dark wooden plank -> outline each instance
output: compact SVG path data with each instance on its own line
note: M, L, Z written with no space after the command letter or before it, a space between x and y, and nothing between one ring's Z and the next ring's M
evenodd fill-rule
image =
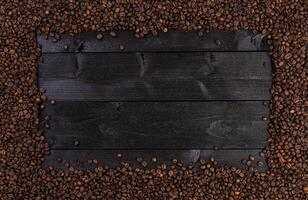
M48 97L61 100L73 100L128 101L181 100L270 100L270 95L269 91L271 86L271 62L269 57L266 52L188 52L184 53L97 53L75 54L43 54L43 61L40 65L39 70L39 82L40 86L46 88Z
M251 166L255 167L259 171L267 171L267 166L264 158L259 155L260 149L250 150L203 150L195 149L193 150L121 150L52 150L50 155L45 156L45 166L50 165L54 166L58 168L62 168L65 166L58 160L64 161L64 160L74 164L86 163L82 166L86 168L91 168L86 162L89 160L95 159L101 163L109 166L114 167L118 166L121 161L128 162L131 166L136 167L141 167L141 165L137 162L136 158L141 158L147 162L147 167L154 168L161 163L172 164L172 159L176 159L180 162L185 165L195 165L200 159L204 159L209 160L210 157L214 157L218 163L218 166L222 166L226 165L241 168L246 168L241 162L242 159L247 159L249 155L253 155L256 159ZM265 164L261 167L256 165L257 161L261 161ZM153 157L157 158L156 164L151 161ZM119 152L123 157L120 159L116 157Z
M142 39L135 38L131 32L123 32L119 33L117 38L111 38L108 33L104 34L104 39L99 42L96 38L96 33L92 32L83 32L78 37L74 38L67 35L63 36L61 41L55 44L50 40L45 40L43 36L38 36L38 41L42 46L42 52L65 52L63 46L68 43L69 47L69 52L76 52L80 51L85 52L117 52L121 51L119 48L120 44L125 46L125 51L131 52L142 51L266 51L265 38L263 34L254 34L250 32L242 30L242 31L233 32L221 31L212 31L199 38L195 32L190 32L172 31L165 33L160 33L158 37L148 36ZM218 43L217 40L219 40L221 44Z
M268 115L268 108L258 101L246 102L127 102L123 103L119 102L106 102L60 101L54 106L48 106L41 116L43 117L47 114L51 116L50 124L51 128L45 131L52 149L64 149L68 148L81 149L117 149L132 148L139 149L143 148L164 149L171 149L212 148L214 145L220 148L262 148L266 146L267 130L267 123L261 120L262 116ZM74 147L74 141L79 141L79 145Z

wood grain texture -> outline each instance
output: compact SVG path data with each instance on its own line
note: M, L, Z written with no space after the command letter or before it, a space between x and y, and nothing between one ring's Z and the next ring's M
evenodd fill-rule
M160 33L158 37L148 36L142 39L138 39L134 37L133 33L129 32L120 32L116 38L111 38L108 33L104 34L104 39L100 41L96 39L96 33L92 32L83 32L77 37L73 38L65 34L58 43L53 43L52 40L45 40L43 36L38 36L38 41L42 46L42 51L45 52L117 52L121 51L119 47L120 45L124 45L127 52L163 51L266 51L267 49L264 35L260 34L255 34L243 30L234 32L220 31L212 31L199 38L195 32L172 31L165 33ZM66 44L70 46L69 50L64 50L63 46ZM217 40L220 40L221 45L217 45Z
M267 131L267 123L262 121L261 118L268 115L268 108L258 101L246 102L127 102L123 103L119 102L109 102L58 101L56 106L48 106L41 116L43 117L47 114L51 116L50 124L51 128L45 131L52 149L63 149L67 148L80 149L124 149L128 148L141 149L188 149L195 148L200 149L212 148L214 145L220 148L262 148L266 145ZM73 145L74 141L81 142L77 147Z
M60 162L58 162L59 158L63 161L64 160L74 164L78 164L85 163L80 165L88 169L92 167L86 163L88 160L95 159L101 163L112 167L117 166L122 162L128 162L131 166L143 168L137 161L136 158L141 158L148 163L147 167L154 168L161 163L172 164L172 159L176 159L185 165L194 165L198 163L200 159L204 159L209 160L210 157L214 157L218 163L219 166L231 166L241 168L246 168L241 162L242 159L247 159L249 155L254 155L257 160L251 164L259 171L267 171L267 166L264 158L259 156L259 149L253 150L206 150L192 149L190 150L118 150L52 150L50 155L45 157L45 166L50 165L54 166L58 168L62 168L65 166ZM261 167L256 166L257 161L261 161L265 164ZM150 160L154 157L158 158L155 164ZM121 159L117 158L118 152L124 156Z
M39 68L39 85L47 90L48 99L57 99L56 106L49 106L41 113L41 120L47 115L51 116L50 124L51 128L44 131L51 146L51 155L45 157L45 165L51 164L57 167L64 167L55 160L59 157L69 161L95 159L111 166L116 166L120 163L116 158L116 153L122 153L125 161L137 167L136 158L141 157L148 161L155 155L160 161L169 163L174 157L186 164L194 164L201 158L215 157L219 164L243 168L240 160L254 154L259 161L265 159L258 157L259 150L266 146L267 124L260 119L270 113L260 100L270 100L271 74L271 62L268 53L264 35L243 31L230 32L220 31L212 31L199 38L195 32L171 31L167 33L159 33L159 37L148 36L143 39L136 39L131 32L120 32L116 38L112 38L106 33L103 40L97 40L94 32L85 32L74 38L66 35L57 44L38 36L38 41L42 46L43 56ZM266 165L257 169L262 172L268 169ZM120 50L119 45L125 45L125 51ZM217 151L210 150L215 146L219 147ZM70 49L64 50L64 45L68 45ZM76 140L79 145L73 145ZM153 163L149 167L155 167Z
M183 100L270 100L270 95L269 91L271 86L271 62L266 52L196 52L174 53L94 53L72 54L43 54L43 61L39 67L39 82L40 86L47 89L47 96L51 98L60 100L105 101L142 101Z

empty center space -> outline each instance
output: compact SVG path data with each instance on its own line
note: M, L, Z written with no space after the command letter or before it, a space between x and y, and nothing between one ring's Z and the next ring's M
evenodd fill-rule
M46 90L47 99L56 101L55 105L47 105L41 114L42 124L51 147L51 155L45 159L51 164L58 156L72 161L79 159L101 159L102 163L113 164L112 155L122 152L131 160L138 156L157 154L166 162L176 155L185 162L194 164L200 157L212 155L218 157L222 164L229 164L237 166L241 158L250 155L257 155L262 148L266 146L267 132L267 122L261 120L270 112L263 102L270 100L271 76L271 62L260 35L243 32L214 32L201 38L191 33L171 32L159 36L142 39L135 39L124 32L116 38L105 37L102 41L98 41L93 33L83 33L77 38L65 37L60 43L54 44L39 38L43 48L42 61L39 65L39 85ZM125 49L119 50L118 45L124 45ZM66 44L69 48L63 49Z

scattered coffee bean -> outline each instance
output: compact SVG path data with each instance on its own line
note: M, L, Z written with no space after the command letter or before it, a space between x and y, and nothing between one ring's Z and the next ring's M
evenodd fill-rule
M249 159L250 161L254 161L255 159L256 158L252 155L249 155Z
M111 37L117 37L117 33L113 31L111 31L110 34Z
M217 40L216 38L215 43L217 46L221 46L222 44L222 43L218 38Z
M81 143L77 140L75 140L73 144L75 146L79 146L80 144Z
M119 48L122 52L125 48L124 45L120 45Z
M67 44L66 43L63 47L63 48L66 52L69 48L69 45Z
M100 33L96 35L97 40L102 40L103 38L103 34Z
M146 167L147 166L147 162L146 161L142 161L141 163L143 167Z
M45 123L45 128L48 129L50 128L50 125L47 123Z
M51 100L48 102L52 105L55 105L56 103L56 101L55 100Z

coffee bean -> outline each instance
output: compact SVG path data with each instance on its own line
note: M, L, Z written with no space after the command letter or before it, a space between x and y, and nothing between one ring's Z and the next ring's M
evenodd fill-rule
M153 30L152 33L153 36L156 37L158 36L158 32L155 30Z
M67 44L66 43L63 47L66 52L69 48L69 45Z
M47 123L45 123L45 128L48 129L50 128L50 125Z
M111 31L110 34L111 37L117 37L117 33L113 31Z
M257 164L257 166L262 167L264 166L262 165L264 165L262 161L258 161Z
M249 155L249 159L250 161L254 161L255 159L256 158L252 155Z
M303 190L305 194L308 194L308 185L304 186Z
M161 163L161 169L164 170L168 167L167 166L164 162L162 165Z
M55 100L51 100L48 102L52 105L55 105L56 103L56 101Z
M137 162L141 163L143 160L141 157L138 157L137 160Z
M81 143L77 140L75 140L73 144L75 146L79 146L80 144Z
M307 168L306 149L307 59L306 2L301 0L283 1L228 1L224 0L210 1L100 1L92 0L78 1L74 0L62 1L1 1L0 8L0 146L0 183L1 199L32 199L36 200L51 199L265 199L307 199L308 187L304 177ZM64 169L57 169L47 164L48 160L56 164L51 158L56 152L67 153L63 150L49 150L53 142L52 137L47 134L49 145L39 125L40 120L39 116L42 103L47 101L47 96L38 87L39 78L38 67L45 61L40 59L43 49L48 51L48 44L60 42L66 52L69 48L61 38L63 33L76 37L83 31L97 31L97 39L103 39L103 34L110 32L130 30L139 40L151 33L158 37L158 31L164 32L156 41L170 44L174 48L174 41L182 42L183 38L178 36L184 31L195 31L203 39L214 40L216 47L226 46L228 51L238 50L247 45L254 45L256 49L250 48L246 50L264 51L264 45L273 62L272 73L271 101L265 104L270 110L271 115L265 117L268 122L268 143L259 155L266 158L269 170L265 172L257 172L252 166L239 168L228 166L215 166L218 161L206 156L211 150L204 150L205 159L200 159L200 163L195 163L199 156L185 150L183 155L193 161L194 165L177 162L169 167L165 164L158 165L155 169L147 165L141 169L132 167L124 161L118 166L103 166L95 159L91 160L92 169L81 169L63 160ZM77 51L82 51L91 44L86 41L75 42ZM209 57L209 65L224 61L216 54ZM270 62L262 58L260 67L266 69ZM206 42L201 40L194 50L199 51L198 46L206 47ZM250 158L244 162L250 165L256 160ZM43 48L38 43L42 37L50 41L42 41ZM42 128L49 125L49 120L43 121ZM175 29L178 33L165 33ZM220 156L220 150L212 154ZM258 160L257 167L262 166ZM236 52L241 56L244 52ZM186 47L178 46L187 51ZM199 164L201 168L194 168ZM140 163L146 162L141 159Z
M103 38L103 34L100 33L96 35L97 40L102 40Z
M45 93L46 91L46 89L41 87L40 89L39 89L41 93Z
M174 175L174 173L171 169L168 173L168 174L170 177Z
M142 161L141 163L143 167L146 167L147 166L147 162L146 161Z
M205 34L204 33L203 31L199 31L198 34L199 37L201 37Z
M124 45L120 45L119 48L122 52L125 48Z
M42 101L45 101L43 102L47 101L47 99L46 95L42 95L41 97Z
M218 38L217 40L216 38L215 43L217 46L221 46L222 44L222 43Z

